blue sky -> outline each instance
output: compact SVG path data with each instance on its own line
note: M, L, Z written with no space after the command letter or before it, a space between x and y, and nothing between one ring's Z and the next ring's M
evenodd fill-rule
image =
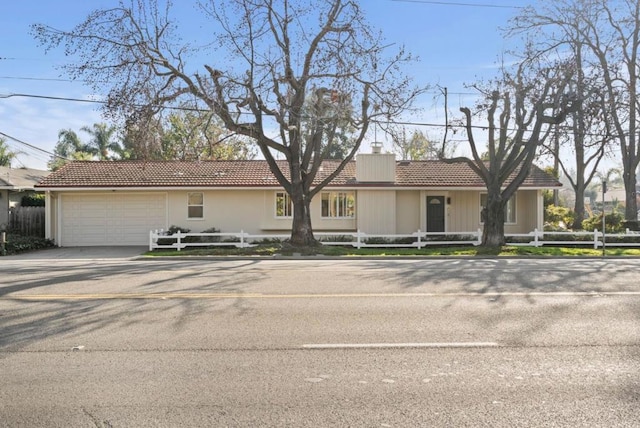
M99 98L80 82L70 82L56 67L65 63L66 59L61 49L46 54L29 33L29 26L34 23L44 23L60 29L69 29L83 20L91 10L115 5L116 0L59 0L55 1L23 0L4 2L0 9L0 131L27 144L8 140L12 149L21 153L13 166L45 169L50 155L28 146L33 146L50 153L55 146L59 130L70 128L78 132L80 128L103 120L97 104L18 96L12 94L85 99L92 96ZM389 43L405 44L407 50L421 58L408 72L420 84L438 85L448 88L450 110L456 113L461 106L472 106L473 97L463 85L494 74L500 55L507 46L499 30L517 11L516 7L528 5L528 0L361 0L361 5L373 26L382 30ZM411 122L444 123L442 99L436 100L435 91L419 100L424 109L420 117L412 117ZM183 0L175 2L184 10L182 17L187 20L196 9ZM432 138L439 138L439 128L421 127Z

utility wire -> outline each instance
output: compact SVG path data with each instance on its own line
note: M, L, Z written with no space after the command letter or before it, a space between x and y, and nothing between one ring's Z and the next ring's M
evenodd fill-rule
M459 2L452 2L429 0L389 0L394 2L417 3L450 6L472 7L491 8L517 9L523 9L525 6L516 6L506 5L490 4L484 3L486 4L467 3Z
M80 102L91 103L106 104L106 101L81 99L77 98L60 97L41 95L29 94L15 93L6 94L0 95L0 98L4 99L8 98L17 97L23 97L30 98L43 99L63 101L67 101Z
M31 77L11 76L0 76L0 79L15 80L39 81L46 81L67 82L73 82L75 81L71 79L55 78L43 78Z
M106 101L81 99L75 98L48 96L31 94L11 93L13 94L8 94L0 95L0 99L15 97L26 97L30 98L54 100L74 102L78 102L102 104L106 104ZM413 122L405 121L403 122L394 122L395 124L402 125L416 126L446 128L452 129L455 128L467 129L467 125L460 123L461 124L451 123L447 124L424 122ZM201 109L185 107L167 107L167 109L173 110L199 112ZM488 125L471 125L470 129L478 129L486 131L488 129ZM388 123L385 121L381 121L373 119L371 123L383 124ZM507 131L519 131L515 128L508 128ZM52 154L41 149L38 149L48 154ZM589 135L599 135L597 134L586 134ZM21 141L13 139L16 141L20 142Z
M52 156L59 157L65 159L67 159L60 156L31 144L14 137L3 132L0 132L0 136L2 136L18 143L37 151Z

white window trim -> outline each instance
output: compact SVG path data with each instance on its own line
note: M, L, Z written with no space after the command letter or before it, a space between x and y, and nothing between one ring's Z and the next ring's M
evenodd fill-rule
M326 220L344 220L346 219L351 220L356 219L357 214L356 206L357 208L356 199L356 191L325 191L320 193L320 209L321 219ZM324 216L322 213L322 196L325 194L329 194L330 199L332 194L338 195L344 193L347 197L351 195L354 201L353 212L353 216Z
M518 217L517 202L517 192L512 195L507 204L513 203L514 218L514 222L507 221L506 216L505 217L505 225L513 225L517 224ZM482 201L482 195L487 195L487 192L481 192L479 195L479 206L480 220L480 224L485 224L482 220L482 208L483 210ZM507 206L505 206L506 211Z
M277 191L274 195L274 218L279 219L289 219L293 218L293 206L290 195L285 191ZM290 211L290 215L278 215L278 199L279 195L284 195L285 201L285 205L287 201L289 201Z
M199 221L204 220L204 192L187 192L187 220L195 221ZM189 208L192 207L202 207L202 216L200 217L191 217L189 214ZM191 194L201 194L202 196L202 204L190 204L189 200Z

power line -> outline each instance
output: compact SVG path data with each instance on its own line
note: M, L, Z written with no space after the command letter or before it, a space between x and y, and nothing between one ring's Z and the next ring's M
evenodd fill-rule
M60 157L53 153L26 142L0 131L0 135L25 146L37 151L40 152L44 153L51 156L55 156Z
M522 9L525 7L523 6L499 5L497 4L480 4L457 2L436 1L432 0L391 0L389 1L397 2L416 3L427 4L440 5L451 6L470 7L493 8L516 9Z
M90 103L106 104L106 101L96 100L91 100L74 98L29 94L22 94L16 93L14 94L10 94L0 95L0 99L4 98L19 97L26 97L31 98L53 100ZM467 125L463 124L449 123L450 124L422 122L393 122L399 125L417 126L430 127L447 128L451 129L456 128L466 129ZM186 107L166 107L171 110L190 111L202 111L198 109ZM478 129L486 131L489 127L488 125L470 125L469 128L474 129ZM373 123L383 124L388 122L372 119ZM39 150L51 155L51 153L38 148ZM509 128L508 131L517 131L517 129ZM14 138L8 137L14 140L29 145ZM0 135L5 135L1 131ZM587 134L591 136L596 134Z
M63 101L67 101L80 102L91 103L106 104L106 101L81 99L76 98L60 97L41 95L30 94L14 93L7 94L1 95L0 94L0 98L4 99L8 98L17 97L23 97L30 98L43 99Z
M17 80L38 81L46 81L67 82L73 82L75 81L70 79L56 78L43 78L31 77L9 76L0 76L0 79Z
M106 101L94 100L79 99L75 98L59 97L41 95L27 94L8 94L4 95L0 95L0 98L23 97L42 99L55 100L77 102L93 103L106 104ZM444 127L448 125L442 124L428 123L412 122L397 122L398 124L405 125L423 126L438 127ZM192 111L197 110L192 108L178 107L170 107L171 109ZM461 125L453 125L450 124L447 126L464 127ZM479 129L486 128L486 126L477 126ZM377 121L373 120L373 122L384 123L380 121Z

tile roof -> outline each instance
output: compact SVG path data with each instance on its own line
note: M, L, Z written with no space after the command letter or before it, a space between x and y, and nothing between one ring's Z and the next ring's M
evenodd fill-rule
M73 161L43 179L36 187L41 188L105 188L132 187L136 188L153 187L280 187L264 159L242 161ZM356 161L347 163L345 168L331 183L331 187L418 187L439 188L484 187L482 180L463 162L449 164L441 161L396 161L396 183L365 183L356 181ZM561 186L559 182L535 166L521 187L545 188ZM339 161L325 160L315 182L325 177L338 166ZM286 161L279 161L282 170L287 172Z

